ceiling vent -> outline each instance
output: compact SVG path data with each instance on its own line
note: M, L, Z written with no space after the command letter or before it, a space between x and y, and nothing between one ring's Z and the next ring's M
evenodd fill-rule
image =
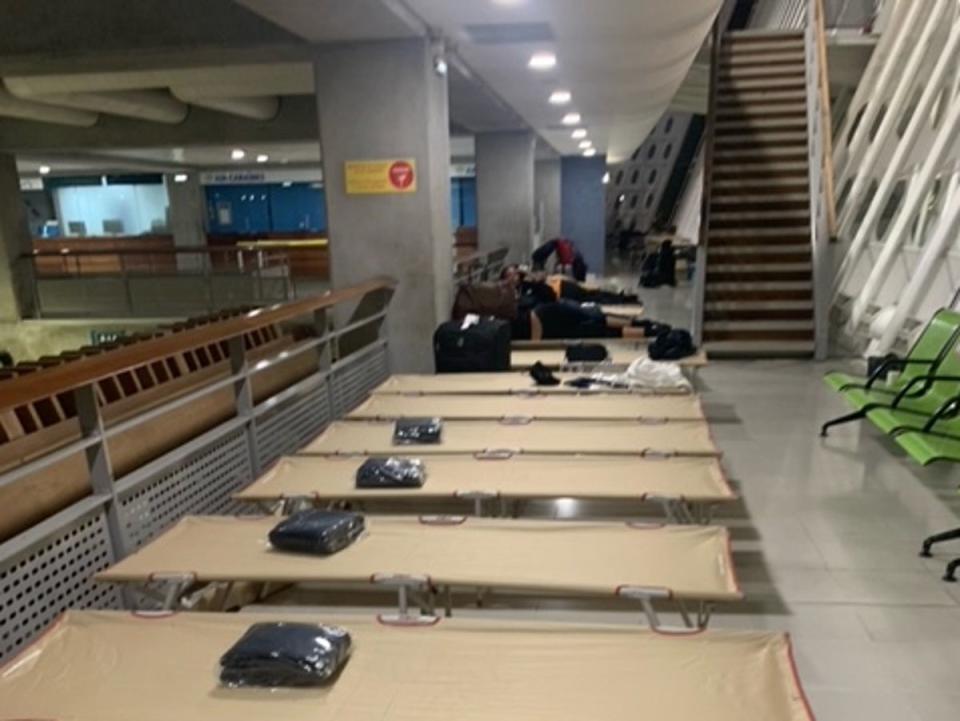
M485 45L520 44L530 44L551 42L556 39L549 23L513 23L511 24L470 24L465 26L465 31L470 41L476 44Z

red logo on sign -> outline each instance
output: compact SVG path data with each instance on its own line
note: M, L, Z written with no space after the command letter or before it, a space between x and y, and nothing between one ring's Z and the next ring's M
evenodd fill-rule
M397 161L391 165L388 172L390 182L397 190L404 190L410 188L413 184L415 175L413 167L411 163L404 161Z

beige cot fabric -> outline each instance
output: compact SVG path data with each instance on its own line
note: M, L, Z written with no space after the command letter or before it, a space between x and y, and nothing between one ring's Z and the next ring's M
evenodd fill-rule
M497 421L452 421L443 422L441 442L437 444L398 446L393 443L394 423L386 421L340 421L332 423L323 433L303 449L304 454L347 454L380 455L398 453L423 456L450 453L480 453L493 450L536 453L595 454L637 454L648 453L690 455L718 455L719 451L711 438L708 423L701 421L644 422L583 420L579 421L536 420L516 425Z
M647 388L613 389L609 388L579 389L564 385L552 386L537 386L527 372L503 372L497 373L432 374L400 374L392 376L374 390L373 394L411 394L434 395L452 394L489 395L520 394L532 393L551 395L571 395L580 397L596 395L691 395L688 388ZM556 374L563 382L576 378L580 374Z
M566 350L562 348L545 348L537 349L523 348L511 350L511 366L513 370L519 370L531 368L535 363L539 362L550 368L560 368L568 364L566 360ZM609 353L606 363L618 366L628 366L637 359L647 357L646 343L638 347L631 344L619 345L607 342ZM707 355L701 348L695 354L676 361L669 361L677 364L682 368L699 368L707 365Z
M432 627L389 627L367 618L294 615L181 614L149 618L111 611L71 611L45 636L0 673L3 718L57 719L64 721L475 721L584 721L642 719L661 721L813 721L795 672L788 636L776 633L709 631L683 638L638 628L443 619ZM300 690L224 689L218 686L219 658L254 622L279 620L340 624L350 631L354 649L339 678L327 687Z
M497 496L509 499L567 498L640 500L652 496L706 503L730 501L736 498L716 457L673 457L666 459L613 456L546 456L523 455L499 460L479 460L472 456L437 456L425 460L427 479L424 487L407 489L356 489L355 472L364 459L359 457L305 456L286 457L235 497L247 501L272 501L286 498L309 497L327 501L346 500L420 499L485 496Z
M498 419L505 418L562 419L570 420L587 419L630 420L644 419L705 420L699 397L693 395L677 396L632 396L624 394L591 395L582 397L557 395L466 395L406 396L398 394L375 394L347 415L349 419L394 419L408 417L440 417L446 419Z
M237 581L288 583L370 583L374 577L401 575L429 578L433 584L574 595L615 595L619 587L639 587L669 590L673 597L702 600L733 600L741 597L731 560L727 530L721 527L683 526L635 526L623 523L543 521L472 518L436 523L413 517L366 516L367 532L348 547L328 557L277 552L270 547L267 534L279 521L278 517L242 518L212 517L187 517L144 548L97 575L98 580L125 582L147 581L156 576L188 575L200 582Z

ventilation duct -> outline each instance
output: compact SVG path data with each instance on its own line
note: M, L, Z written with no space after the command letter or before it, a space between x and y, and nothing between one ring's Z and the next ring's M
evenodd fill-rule
M279 111L280 103L279 98L275 96L245 97L223 97L211 96L203 92L186 88L173 88L173 95L183 102L229 114L257 120L265 121L274 118Z
M83 127L90 127L96 124L98 117L96 113L79 110L58 107L42 103L21 99L0 88L0 116L64 125Z
M96 93L77 93L47 94L31 97L39 103L48 103L52 105L122 116L168 124L177 124L185 120L189 107L165 91L157 90L143 90Z

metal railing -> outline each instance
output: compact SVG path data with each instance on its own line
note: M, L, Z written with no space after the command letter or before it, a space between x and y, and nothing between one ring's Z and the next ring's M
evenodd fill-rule
M135 317L191 314L201 311L208 312L244 304L262 305L288 301L295 296L288 256L283 250L249 249L234 247L198 247L194 248L36 251L21 256L25 276L33 279L32 314L36 317L122 316Z
M453 276L454 285L468 285L483 282L494 281L498 279L505 265L505 261L509 252L509 248L499 248L489 252L477 252L454 261Z
M120 607L124 597L113 587L96 583L92 576L132 552L187 514L232 512L236 509L231 497L283 454L295 452L335 418L346 413L387 377L387 342L380 337L394 283L381 278L353 287L145 341L3 382L0 413L50 395L72 393L81 431L80 438L0 474L0 490L79 454L86 461L90 494L0 544L0 618L6 623L0 645L0 660L18 651L68 607ZM154 359L218 341L228 343L230 372L184 395L106 427L97 399L96 380ZM107 441L188 404L201 404L226 387L233 390L233 417L119 478L115 478ZM274 356L250 363L243 342L244 334L263 327L305 318L315 334ZM254 403L251 387L252 377L305 352L317 356L316 371L262 402ZM353 306L351 320L338 328L334 317L343 306Z

